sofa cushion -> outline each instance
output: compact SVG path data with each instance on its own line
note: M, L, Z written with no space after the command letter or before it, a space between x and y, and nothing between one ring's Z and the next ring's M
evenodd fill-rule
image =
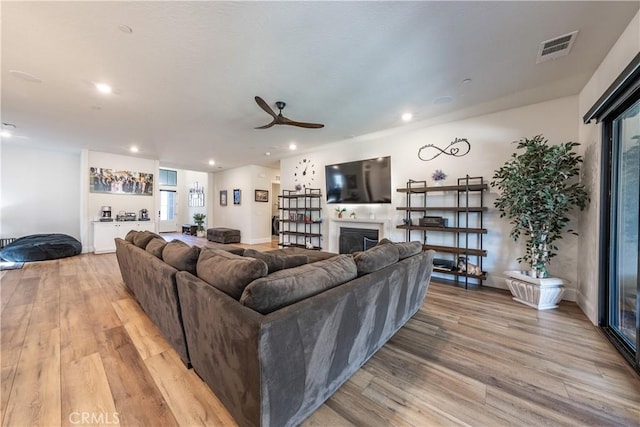
M245 249L241 247L232 245L230 244L224 244L212 242L208 242L210 243L205 244L205 247L216 249L224 250L231 253L242 256L244 252Z
M387 244L391 244L395 245L399 252L399 260L402 260L411 256L413 256L421 252L423 249L422 243L418 241L406 242L401 242L395 243L388 239L384 238L375 246Z
M124 240L125 240L131 243L134 243L134 239L135 237L139 232L136 230L130 230L126 235Z
M205 247L201 252L197 264L197 276L204 281L237 300L239 300L246 286L254 280L267 275L268 268L265 262L261 260L236 255L227 251Z
M395 263L399 260L399 251L395 244L383 244L372 247L366 251L355 253L353 257L357 267L358 276L374 272Z
M145 249L148 252L160 259L162 259L162 254L163 250L167 243L163 238L154 238L150 240Z
M339 255L328 259L273 273L268 276L252 281L244 290L240 302L244 305L263 314L269 313L291 304L310 297L351 280L357 277L357 270L353 258L349 255Z
M253 249L245 249L243 256L262 260L268 265L268 274L285 269L291 268L306 264L309 262L308 256L299 254L297 255L283 255L273 254L257 251Z
M263 252L266 253L284 256L295 255L305 255L308 259L308 263L312 263L334 257L339 254L297 247L285 247L287 248L276 249Z
M168 264L181 271L186 271L195 275L197 262L200 254L200 248L195 246L191 246L179 240L174 240L166 244L162 252L162 259Z
M150 231L142 231L137 233L133 237L133 242L136 246L140 248L145 249L148 243L154 238L163 238L157 234Z

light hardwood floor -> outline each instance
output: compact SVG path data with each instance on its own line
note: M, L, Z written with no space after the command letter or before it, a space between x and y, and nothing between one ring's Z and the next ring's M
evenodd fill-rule
M348 425L371 426L401 425L425 426L640 425L640 380L574 303L562 303L557 310L538 312L514 302L507 293L484 288L467 290L431 283L423 308L361 369L304 423L308 426ZM26 264L23 269L1 272L1 425L14 426L98 425L149 426L235 425L232 419L209 389L192 370L187 370L156 328L124 288L114 254L97 255L89 254L60 260ZM192 243L203 244L205 239L183 237ZM268 250L269 244L254 247Z

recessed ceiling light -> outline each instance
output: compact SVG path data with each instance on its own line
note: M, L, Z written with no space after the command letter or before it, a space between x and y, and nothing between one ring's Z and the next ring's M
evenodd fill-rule
M464 84L468 84L472 82L472 79L468 78L465 79L461 82Z
M10 138L12 136L10 131L4 129L0 131L0 136L4 138Z
M452 103L454 99L450 96L442 96L437 98L436 98L433 100L433 104L436 105L440 105Z
M264 153L266 157L267 156L270 156L271 154L272 153L268 151Z
M139 152L139 148L136 146L131 146L130 151L133 153L137 153Z
M296 150L297 147L295 143L290 143L289 148L291 150Z
M407 112L403 114L402 113L401 119L406 122L411 121L413 117L412 113Z
M209 160L208 164L210 165L214 165L215 163L215 161L213 160Z
M9 73L11 74L15 77L22 79L26 81L37 83L41 83L43 81L42 80L26 72L21 71L17 70L10 70Z
M129 34L133 33L133 29L129 26L122 24L118 25L118 27L119 30L124 33Z
M109 94L112 93L112 89L111 86L105 83L95 83L95 86L97 90L101 93L105 94Z

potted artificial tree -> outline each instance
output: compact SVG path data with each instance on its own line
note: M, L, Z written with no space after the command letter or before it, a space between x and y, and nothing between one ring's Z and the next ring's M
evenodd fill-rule
M563 237L563 231L570 221L566 214L575 207L584 209L589 199L584 187L576 179L582 158L572 150L580 144L574 142L552 145L540 134L530 139L524 138L517 142L517 149L522 151L514 153L502 167L495 172L491 185L499 190L500 194L495 202L495 206L500 212L500 217L508 217L512 226L510 235L516 242L522 236L526 242L526 251L517 261L529 263L530 271L507 271L507 284L515 299L537 309L556 308L564 292L564 280L556 278L548 278L547 266L558 250L554 243ZM565 230L574 234L573 230Z
M193 216L194 223L197 225L197 236L200 237L204 237L204 234L205 230L203 224L204 226L204 220L206 216L205 214L201 213L194 213Z

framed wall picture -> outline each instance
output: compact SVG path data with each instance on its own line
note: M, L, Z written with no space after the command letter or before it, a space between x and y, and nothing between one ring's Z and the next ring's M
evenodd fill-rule
M255 201L258 202L268 202L268 194L269 194L267 190L255 190Z
M227 206L227 190L221 190L220 193L220 205L223 206Z
M240 205L241 203L241 190L239 189L234 189L233 192L233 201L234 205Z
M94 167L90 167L90 176L89 191L92 193L103 193L131 195L153 196L153 174L149 173L120 170Z

